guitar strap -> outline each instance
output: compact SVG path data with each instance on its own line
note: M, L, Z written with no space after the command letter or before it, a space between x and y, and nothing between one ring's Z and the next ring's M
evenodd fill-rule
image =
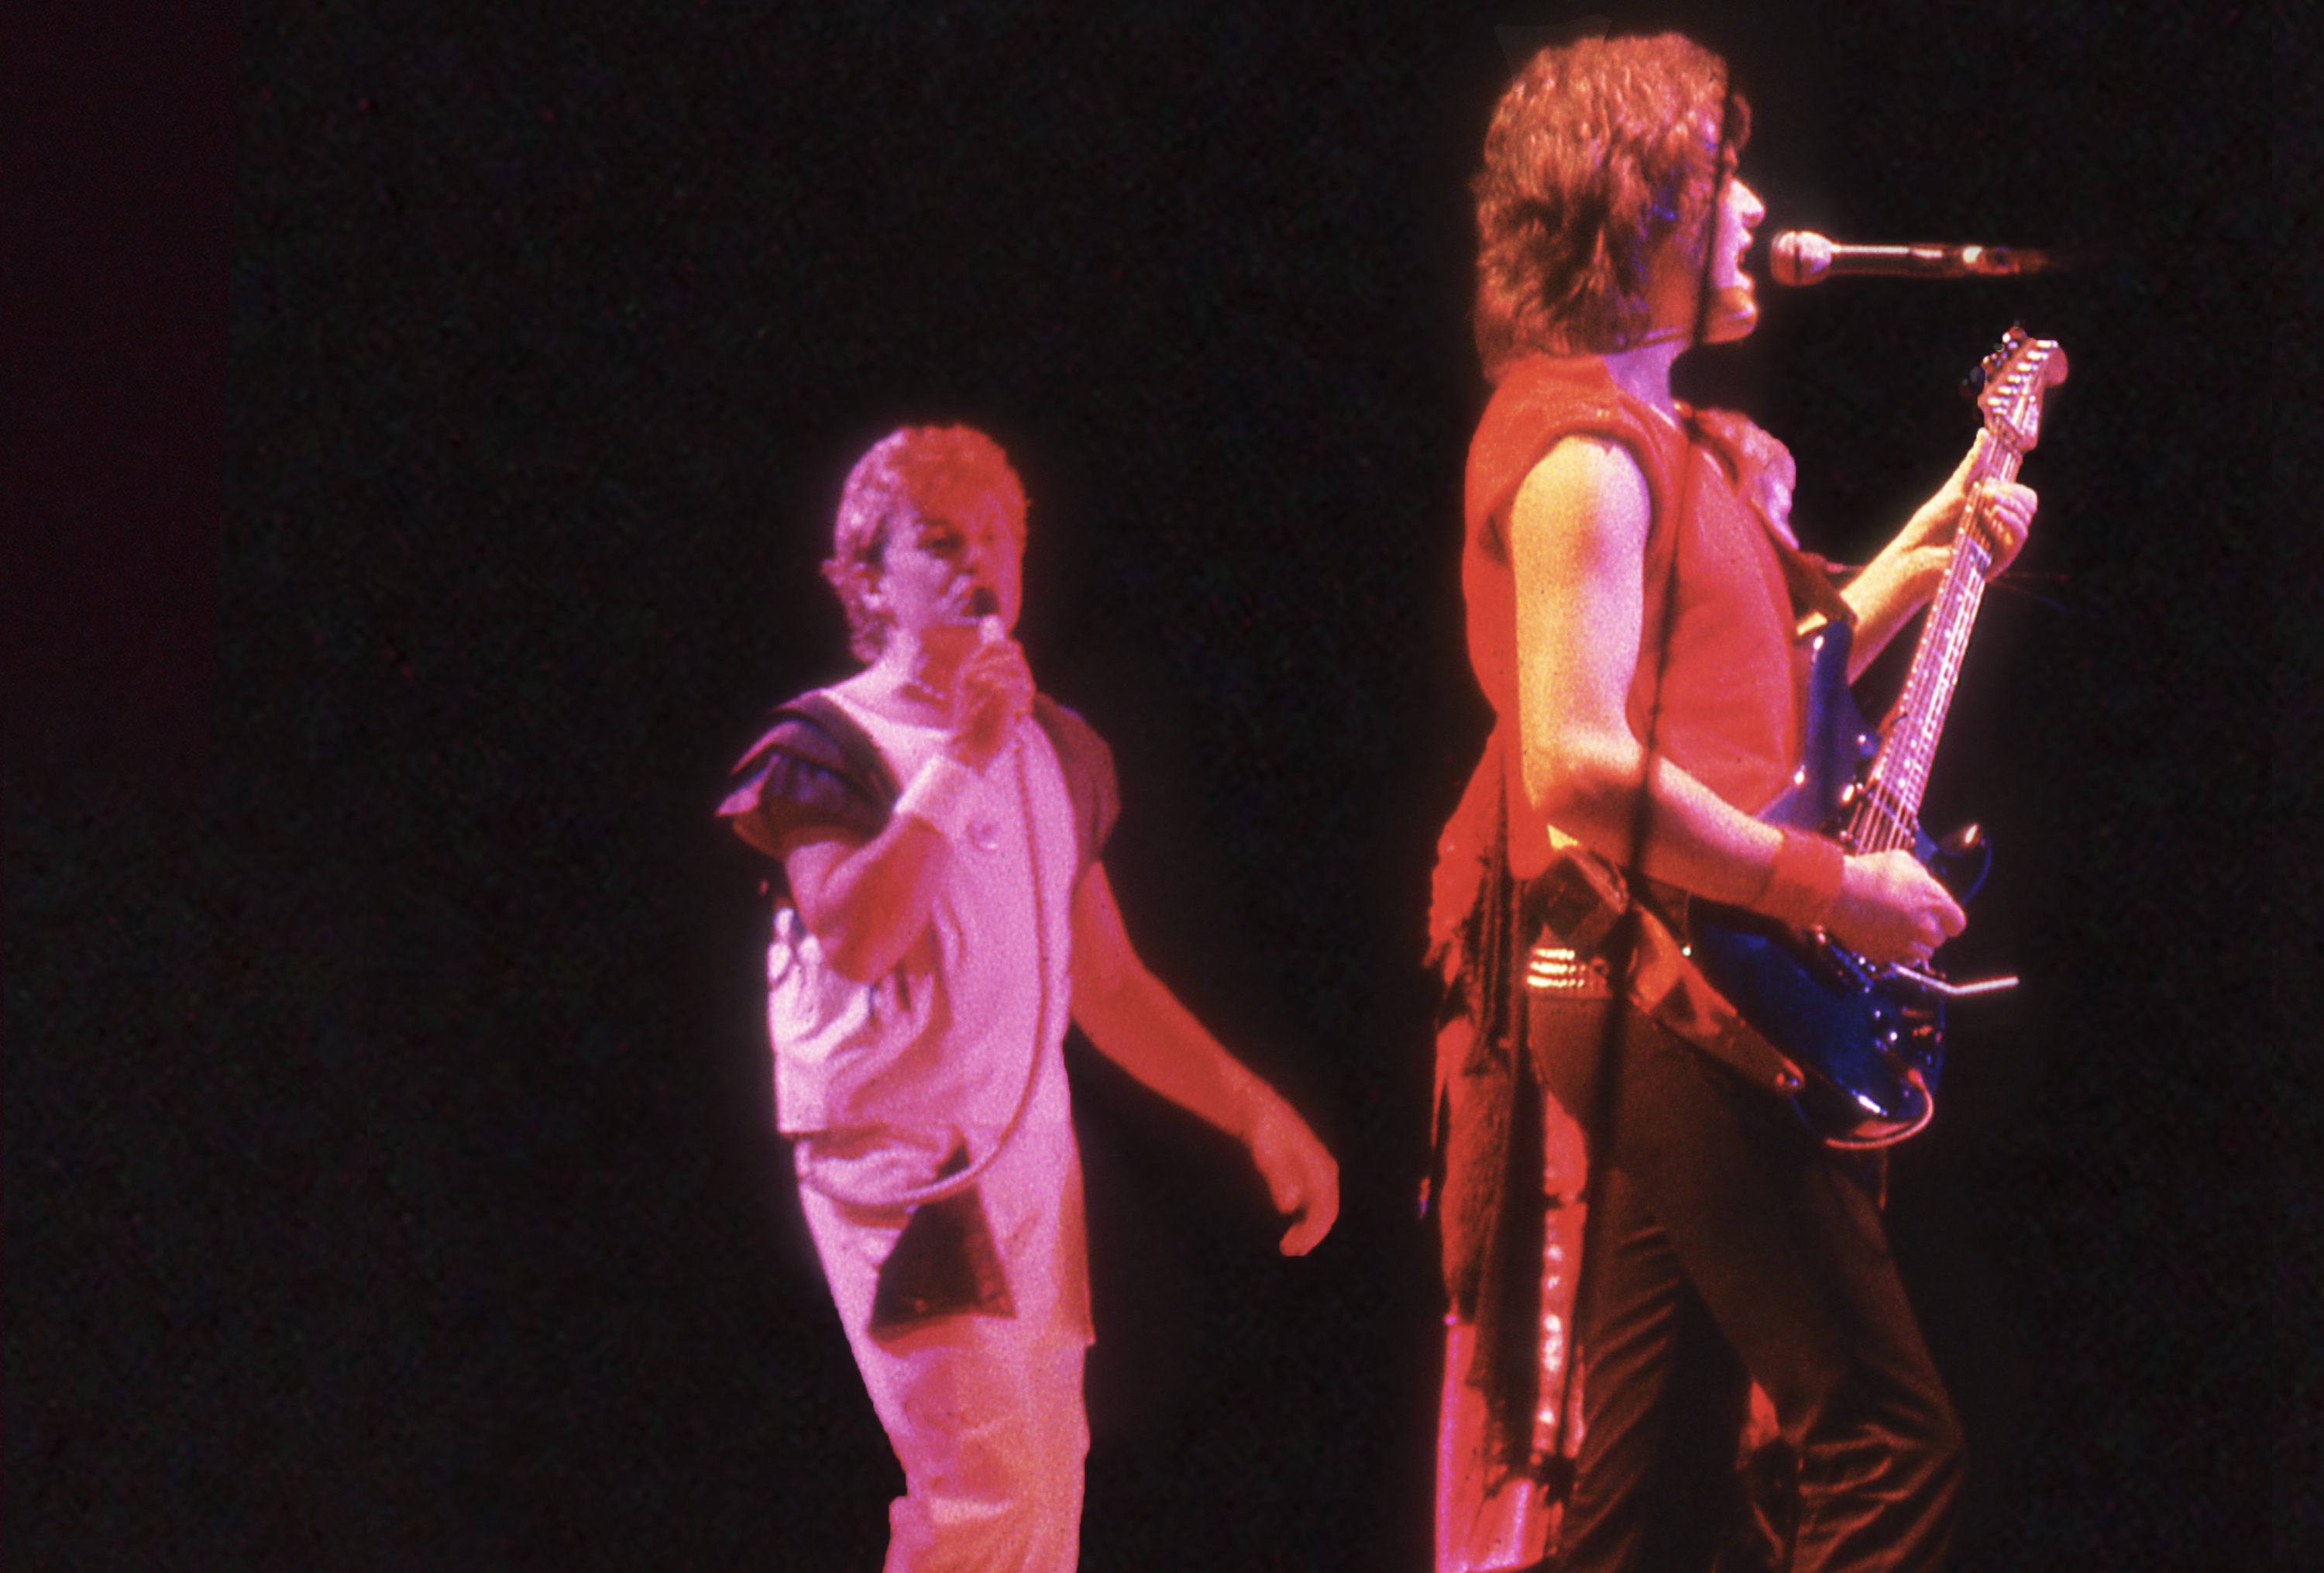
M1802 1087L1801 1072L1771 1041L1748 1024L1702 972L1655 901L1635 898L1618 869L1577 846L1562 848L1549 867L1532 884L1530 896L1545 929L1581 956L1603 958L1630 1005L1656 1024L1729 1067L1750 1084L1785 1098Z

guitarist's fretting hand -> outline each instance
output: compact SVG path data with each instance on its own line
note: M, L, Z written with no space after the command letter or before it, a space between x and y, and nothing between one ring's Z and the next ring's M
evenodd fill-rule
M1848 677L1851 682L1863 674L1882 650L1939 591L1951 560L1954 541L1965 530L1982 542L1989 552L1988 578L2006 570L2024 545L2039 504L2033 489L1989 470L2004 459L1989 434L1981 430L1970 449L1945 483L1913 514L1901 531L1841 592L1857 616Z
M1969 530L1987 548L1992 558L1987 570L1987 578L1997 577L2008 568L2026 542L2038 504L2038 495L2024 484L1995 478L1981 482L1973 489L1967 511Z
M1992 554L1987 576L1997 576L2008 568L2025 543L2039 501L2033 489L2015 481L1989 474L1978 478L1993 458L1992 438L1981 430L1964 458L1936 493L1911 517L1895 543L1908 555L1919 578L1931 582L1941 577L1955 536L1966 526Z
M1942 885L1905 850L1893 850L1846 858L1840 888L1824 926L1833 939L1877 965L1926 961L1944 941L1959 934L1965 926L1965 913Z

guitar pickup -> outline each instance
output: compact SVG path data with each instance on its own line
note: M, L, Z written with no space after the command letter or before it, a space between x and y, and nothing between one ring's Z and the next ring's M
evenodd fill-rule
M2021 979L2013 976L1957 983L1917 968L1892 966L1883 974L1886 979L1950 1000L1964 1000L2007 991L2019 986Z

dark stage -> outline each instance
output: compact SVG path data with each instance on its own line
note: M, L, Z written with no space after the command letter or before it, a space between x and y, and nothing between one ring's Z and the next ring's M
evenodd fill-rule
M846 464L901 420L967 420L1010 448L1032 498L1026 643L1041 680L1112 743L1127 804L1107 865L1148 961L1307 1114L1342 1162L1342 1220L1314 1257L1284 1263L1263 1194L1227 1143L1077 1053L1097 1317L1084 1565L1096 1569L1425 1568L1439 1327L1425 1172L1432 994L1420 965L1433 844L1485 731L1462 646L1457 539L1463 452L1485 392L1469 341L1470 175L1506 63L1494 25L1568 21L1561 9L1146 6L1120 20L1033 5L496 7L426 25L337 5L249 7L181 4L134 39L79 20L13 23L11 119L44 153L9 228L32 284L12 322L6 930L6 1567L39 1570L872 1568L897 1477L821 1288L768 1110L752 870L708 815L764 704L844 670L842 620L815 571ZM2273 1242L2275 1145L2293 1133L2272 1020L2272 599L2314 555L2270 540L2271 41L2262 12L1798 5L1600 7L1623 32L1674 23L1729 56L1756 112L1746 170L1777 229L2077 249L2078 271L2020 280L1762 287L1763 330L1687 372L1695 397L1746 409L1794 448L1802 535L1835 558L1868 551L1952 467L1977 428L1959 383L2016 319L2072 357L2024 477L2044 498L2033 546L1987 602L1930 797L1932 827L1980 819L1998 849L1957 969L2023 973L2016 996L1958 1013L1941 1115L1893 1163L1895 1247L1969 1431L1973 1470L1958 1561L1974 1570L2297 1566L2302 1442L2269 1307L2314 1297L2314 1245Z

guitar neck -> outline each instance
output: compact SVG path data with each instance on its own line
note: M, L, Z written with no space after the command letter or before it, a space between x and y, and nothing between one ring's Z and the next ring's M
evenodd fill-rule
M1849 842L1858 853L1913 847L1929 773L1983 594L1992 553L1965 528L1958 533L1943 579L1929 610L1898 706L1868 774L1849 828ZM1988 429L1989 443L1969 477L1971 486L1987 479L2014 480L2023 457L2004 434Z

